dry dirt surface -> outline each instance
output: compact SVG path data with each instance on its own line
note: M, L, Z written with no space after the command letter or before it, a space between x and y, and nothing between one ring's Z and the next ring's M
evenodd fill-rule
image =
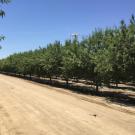
M83 100L77 96L65 92L61 92L57 89L46 85L42 86L35 83L17 78L3 75L0 75L0 135L135 135L135 115L117 110L109 107L94 103Z

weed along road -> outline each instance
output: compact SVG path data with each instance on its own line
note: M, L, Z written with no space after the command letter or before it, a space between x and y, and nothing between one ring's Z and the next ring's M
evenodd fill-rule
M6 76L4 75L0 75L0 135L135 135L135 115L123 112L94 103L83 100L80 98L69 93L68 91L67 93L55 88L48 86L44 85L44 86L21 79L13 77Z

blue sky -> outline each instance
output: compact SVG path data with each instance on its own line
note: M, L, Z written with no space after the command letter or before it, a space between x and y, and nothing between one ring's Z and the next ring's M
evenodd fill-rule
M6 35L6 40L1 43L3 47L0 51L0 58L3 58L15 52L25 51L38 48L40 46L45 46L49 43L58 40L63 41L68 38L71 38L71 34L77 32L81 36L85 36L91 33L96 28L103 28L107 27L118 26L121 19L124 19L127 23L132 13L135 14L135 0L13 0L10 4L2 6L6 11L6 17L0 20L0 33Z

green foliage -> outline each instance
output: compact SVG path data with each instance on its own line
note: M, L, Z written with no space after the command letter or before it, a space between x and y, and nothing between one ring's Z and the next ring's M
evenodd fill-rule
M59 41L57 41L53 44L49 44L47 48L46 47L46 52L44 54L42 58L42 62L41 65L44 72L46 76L50 77L51 78L52 76L56 76L56 77L60 75L61 74L62 58L61 49L61 45Z
M12 0L0 0L1 5L2 4L6 4L10 2ZM4 17L5 16L5 12L1 9L0 10L0 16Z
M10 0L0 0L0 4L4 4L5 3L6 4L10 2ZM3 18L5 16L5 12L1 9L0 10L0 16ZM0 41L4 40L5 38L5 36L0 36ZM1 50L1 45L0 48Z
M34 51L30 51L22 53L14 54L4 59L0 60L0 71L16 73L17 74L31 75L45 77L45 76L51 78L55 77L59 77L63 78L67 81L67 85L69 79L83 79L92 81L96 85L97 91L99 85L103 84L110 85L110 82L114 82L117 84L122 81L128 82L129 81L135 81L135 19L133 14L128 25L122 20L119 27L115 28L97 29L92 34L85 38L80 41L78 40L77 36L72 40L66 40L63 45L58 41L48 45L46 48L41 48Z
M80 71L81 69L81 65L80 54L81 56L80 51L80 47L79 43L77 39L72 40L74 41L68 40L65 42L65 46L63 48L63 59L62 63L63 65L62 69L63 73L63 77L66 79L71 78L79 78L81 73Z

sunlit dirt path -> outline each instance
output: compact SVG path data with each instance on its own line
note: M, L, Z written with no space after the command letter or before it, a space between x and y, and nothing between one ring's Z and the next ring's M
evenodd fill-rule
M115 110L110 108L86 101L66 93L60 92L54 88L53 87L41 86L35 83L35 84L28 81L16 78L3 75L0 75L0 135L135 135L135 115L133 115Z

